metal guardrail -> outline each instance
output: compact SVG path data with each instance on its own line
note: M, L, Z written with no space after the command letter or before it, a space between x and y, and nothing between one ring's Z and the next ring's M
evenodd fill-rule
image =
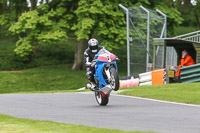
M181 79L180 77L182 83L187 83L196 82L200 82L200 64L196 64L194 65L183 67L180 69L182 71L180 75L181 75Z
M174 37L175 38L176 38L189 41L193 42L200 43L200 30L198 31L197 31L189 33Z

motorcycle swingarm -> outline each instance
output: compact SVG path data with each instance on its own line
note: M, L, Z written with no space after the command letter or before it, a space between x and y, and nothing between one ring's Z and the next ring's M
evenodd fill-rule
M112 88L108 85L106 86L101 89L91 89L91 91L98 92L102 92L106 95L110 94L112 90Z
M108 85L99 90L100 91L107 95L111 93L112 89L110 86L111 85Z

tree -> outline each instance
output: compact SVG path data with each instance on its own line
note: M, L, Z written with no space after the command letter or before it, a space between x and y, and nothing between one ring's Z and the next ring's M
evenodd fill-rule
M23 13L15 24L11 26L9 30L14 34L18 35L19 39L16 46L15 52L19 59L23 61L28 61L33 53L41 46L39 45L47 45L52 44L58 42L56 41L65 40L67 37L67 32L70 27L70 23L67 23L67 20L71 20L72 16L68 14L66 14L67 10L64 6L63 8L63 3L61 3L57 5L55 10L52 8L47 4L40 5L36 10L31 11Z
M174 4L173 5L173 0L169 0L161 3L159 0L140 0L136 1L132 0L127 1L119 0L112 1L100 0L92 1L94 0L89 0L87 1L83 0L79 0L78 5L78 7L75 12L77 18L77 22L76 23L72 28L74 30L78 40L82 42L83 43L78 42L77 45L74 66L73 64L73 69L78 70L82 69L83 67L83 62L84 61L80 62L81 58L83 61L83 48L87 47L87 43L82 44L84 43L83 42L87 42L88 39L92 37L97 37L100 41L107 49L112 50L118 50L123 46L125 46L126 40L126 28L125 15L119 8L118 4L120 3L127 7L142 5L147 7L148 8L152 9L157 8L159 9L168 15L169 24L168 26L172 29L170 33L173 34L174 27L182 22L183 20L180 16L180 12L175 8L173 8ZM80 46L83 45L85 46Z
M6 36L10 34L9 33L8 30L12 23L14 23L22 13L23 12L27 10L27 5L28 5L26 0L19 0L21 1L15 0L1 0L0 3L0 34L2 34L2 36Z
M84 0L79 0L78 4L78 8L75 11L75 15L76 13L77 20L76 24L72 27L72 30L74 30L78 41L76 47L75 61L72 69L76 70L80 70L84 68L83 59L83 53L86 47L87 47L87 43L88 39L94 37L98 38L100 41L102 45L106 46L107 49L111 50L115 49L119 49L120 46L125 44L126 42L126 31L125 27L126 23L125 21L124 14L119 8L118 4L120 3L126 6L130 6L132 5L131 1L125 1L121 0L111 1L102 0L104 1L98 0L95 1L91 0L86 1Z
M31 10L34 10L37 6L37 1L39 0L30 0L31 6Z
M19 36L19 41L15 52L20 56L26 60L30 59L31 54L33 54L40 45L49 45L55 43L60 40L65 39L71 35L76 36L77 40L75 56L75 59L73 67L74 70L80 70L84 68L83 59L83 53L87 46L87 42L90 38L94 37L98 39L101 45L105 46L107 49L115 51L119 50L123 47L126 47L126 26L125 15L118 5L120 3L127 7L142 5L148 8L153 9L157 8L159 9L168 15L168 25L172 35L175 25L179 25L183 20L180 16L180 12L175 8L176 4L173 0L166 0L162 2L159 0L125 0L117 0L113 1L109 0L54 0L50 1L46 0L46 4L42 4L44 0L39 1L41 5L36 8L37 0L31 0L31 11L25 12L21 15L16 23L11 26L9 31ZM24 48L28 47L29 49Z
M199 15L200 9L200 1L198 0L196 2L196 4L193 9L194 9L194 14L196 22L197 26L198 24L198 29L200 29L200 13Z
M6 33L6 31L10 25L10 16L9 18L10 14L8 12L7 0L4 0L0 1L0 34L3 34L1 36L5 35Z
M6 11L7 5L7 0L3 0L1 1L0 2L0 14L4 13Z
M184 20L182 24L180 25L186 27L197 25L195 23L195 21L194 8L196 6L191 4L191 0L178 0L174 3L176 3L176 7L179 12L181 13L180 15Z
M168 36L172 36L176 35L174 33L175 29L178 25L183 24L181 23L185 20L181 17L181 13L177 8L175 2L172 0L167 0L165 1L161 2L163 3L157 3L154 8L154 9L158 9L160 10L167 15L167 26ZM178 2L180 1L175 1Z

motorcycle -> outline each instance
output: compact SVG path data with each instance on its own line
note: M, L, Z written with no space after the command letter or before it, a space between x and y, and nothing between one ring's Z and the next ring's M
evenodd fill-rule
M96 87L93 89L91 89L91 84L87 84L86 87L95 92L95 97L98 104L104 106L108 104L110 94L112 90L117 91L119 88L119 79L117 71L117 67L116 60L119 60L118 57L111 53L105 49L101 49L95 56L95 59L93 60L91 65L94 67L95 67L95 73L94 78L96 83Z

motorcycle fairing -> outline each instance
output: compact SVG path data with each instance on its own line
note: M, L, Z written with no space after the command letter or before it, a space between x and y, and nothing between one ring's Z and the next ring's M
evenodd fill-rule
M104 79L103 75L103 71L105 70L103 70L105 65L110 65L108 69L110 69L112 66L113 63L116 70L117 72L117 65L115 59L111 62L107 62L99 60L97 60L97 62L95 74L95 80L96 78L99 82L99 88L101 89L107 85L109 85L105 82L109 79Z
M99 54L95 56L95 58L96 56L98 60L104 62L111 62L115 60L116 58L117 57L113 54L109 54L111 55L104 54L100 55Z

